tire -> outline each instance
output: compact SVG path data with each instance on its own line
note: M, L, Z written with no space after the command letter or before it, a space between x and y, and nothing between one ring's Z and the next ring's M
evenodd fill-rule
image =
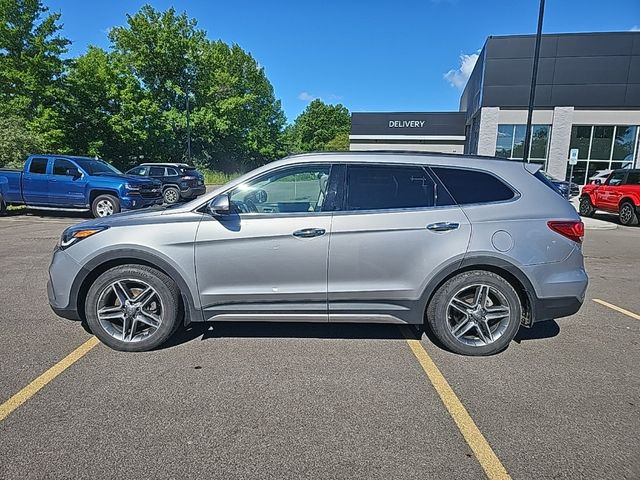
M7 209L7 206L2 195L0 193L0 216L5 214Z
M522 307L520 299L513 286L502 277L494 273L480 270L459 273L441 285L432 298L427 309L427 322L432 332L444 347L455 353L472 356L492 355L505 349L518 332L522 317ZM479 289L481 285L488 294L484 297L487 310L473 309ZM467 298L468 307L462 307L467 313L463 314L459 309L461 298ZM451 306L449 302L455 302L457 306ZM490 334L485 330L488 324ZM496 317L482 320L489 316ZM474 314L469 313L472 309Z
M620 205L619 214L620 223L627 226L638 225L638 215L635 206L629 201L625 201Z
M180 194L179 190L175 187L167 187L163 192L163 197L164 203L169 204L173 204L177 203L180 199Z
M107 194L103 194L96 197L92 203L91 210L94 218L100 218L112 215L120 212L121 209L119 199L112 195Z
M580 198L579 207L579 215L586 217L592 217L595 213L595 209L589 197L588 196L584 196Z
M149 266L139 265L122 265L113 268L100 275L88 290L85 303L85 313L88 327L100 341L115 350L133 352L142 352L154 349L165 343L180 327L179 289L170 277ZM143 297L140 303L147 303L141 308L135 308L134 304L125 301L123 309L121 300L123 291L130 298L134 300ZM116 281L123 289L114 287ZM152 293L144 294L150 286ZM124 338L122 332L125 321Z

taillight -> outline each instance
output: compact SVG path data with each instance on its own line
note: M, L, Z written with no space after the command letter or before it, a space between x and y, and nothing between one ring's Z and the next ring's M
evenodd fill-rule
M578 243L582 242L584 235L584 223L581 221L548 221L547 224L550 229L564 236L569 239Z

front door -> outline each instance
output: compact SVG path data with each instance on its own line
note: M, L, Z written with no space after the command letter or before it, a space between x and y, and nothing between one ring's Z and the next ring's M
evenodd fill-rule
M327 262L332 213L323 211L330 172L330 164L305 164L279 168L260 175L230 190L231 213L217 216L205 215L200 224L196 238L195 255L198 286L205 318L210 320L243 321L327 321Z
M77 175L69 175L69 170L75 171L80 173L79 167L69 160L65 159L55 158L53 166L53 175L50 176L49 183L49 194L52 205L63 207L82 207L86 205L86 197L85 193L87 182L85 176L81 174Z
M404 165L348 165L346 193L343 212L336 212L333 218L329 262L328 286L329 322L360 322L419 323L423 322L424 306L421 296L432 276L450 260L461 260L467 249L471 230L468 219L443 188L439 188L427 171L422 166Z

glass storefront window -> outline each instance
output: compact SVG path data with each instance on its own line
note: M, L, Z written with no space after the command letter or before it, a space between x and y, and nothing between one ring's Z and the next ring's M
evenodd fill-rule
M616 126L616 132L613 150L613 160L622 160L630 162L633 160L634 146L635 146L636 130L637 127L633 126L620 126Z
M496 145L496 156L501 158L516 159L522 159L524 151L524 142L526 130L526 126L521 124L502 124L498 126L498 131ZM543 164L546 163L551 125L532 125L532 135L529 156L530 161Z
M611 148L613 139L614 127L612 126L594 126L590 155L590 159L603 160L609 160L611 157Z
M616 126L606 125L587 126L583 125L573 125L571 134L570 149L579 148L578 163L574 168L574 183L585 183L593 175L602 170L624 168L633 168L638 126L620 125ZM566 177L568 181L570 174L570 167L568 164Z
M573 126L572 128L570 144L570 149L579 149L578 159L587 159L588 157L591 135L592 126Z

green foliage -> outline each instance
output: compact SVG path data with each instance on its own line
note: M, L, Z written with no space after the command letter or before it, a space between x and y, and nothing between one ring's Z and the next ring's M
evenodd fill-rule
M29 129L21 118L13 116L11 117L4 117L0 116L0 167L21 168L25 158L29 153L42 151L42 140Z
M205 184L210 185L223 185L236 178L242 175L242 173L226 173L218 171L206 170L201 170L204 176L205 180Z
M347 108L340 104L334 105L329 105L317 99L311 102L304 111L296 119L293 125L288 127L283 134L283 139L288 149L293 153L329 150L348 150L349 146L348 138L350 127L350 114Z

